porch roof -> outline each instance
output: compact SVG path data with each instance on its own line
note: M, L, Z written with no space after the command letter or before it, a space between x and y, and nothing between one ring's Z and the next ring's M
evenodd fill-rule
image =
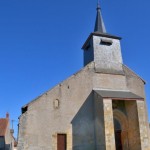
M129 100L144 100L144 98L133 93L129 91L125 91L113 90L101 90L95 89L94 92L95 92L99 95L104 98L109 98L119 100L126 100L124 99Z

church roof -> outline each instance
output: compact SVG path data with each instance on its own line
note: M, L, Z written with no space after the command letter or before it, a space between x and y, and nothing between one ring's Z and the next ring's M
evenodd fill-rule
M0 121L0 136L5 136L6 131L7 129L8 123L8 119L6 118L1 118Z

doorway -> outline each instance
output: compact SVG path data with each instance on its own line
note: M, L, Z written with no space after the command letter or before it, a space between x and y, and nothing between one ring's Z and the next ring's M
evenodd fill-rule
M114 124L114 128L115 140L116 150L128 150L129 148L128 129L128 124L126 115L124 113L117 109L114 109L113 112Z
M58 134L57 137L57 150L66 150L67 146L67 138L66 134Z
M123 150L122 147L123 147L122 144L122 131L121 126L118 120L116 119L114 119L114 126L115 140L116 150Z

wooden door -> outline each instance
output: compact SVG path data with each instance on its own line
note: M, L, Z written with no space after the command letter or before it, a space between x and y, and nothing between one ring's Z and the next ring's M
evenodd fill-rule
M57 150L66 150L67 143L66 142L66 134L58 134L57 137Z

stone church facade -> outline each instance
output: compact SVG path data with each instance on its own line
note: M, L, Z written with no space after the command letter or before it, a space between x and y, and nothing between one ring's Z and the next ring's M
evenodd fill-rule
M94 32L90 34L82 48L84 53L84 66L80 71L45 93L29 103L22 107L22 113L19 119L18 150L150 150L150 145L149 128L144 87L145 83L143 79L136 75L133 71L123 64L120 43L121 38L107 33L106 32L99 5L97 6L97 14Z

